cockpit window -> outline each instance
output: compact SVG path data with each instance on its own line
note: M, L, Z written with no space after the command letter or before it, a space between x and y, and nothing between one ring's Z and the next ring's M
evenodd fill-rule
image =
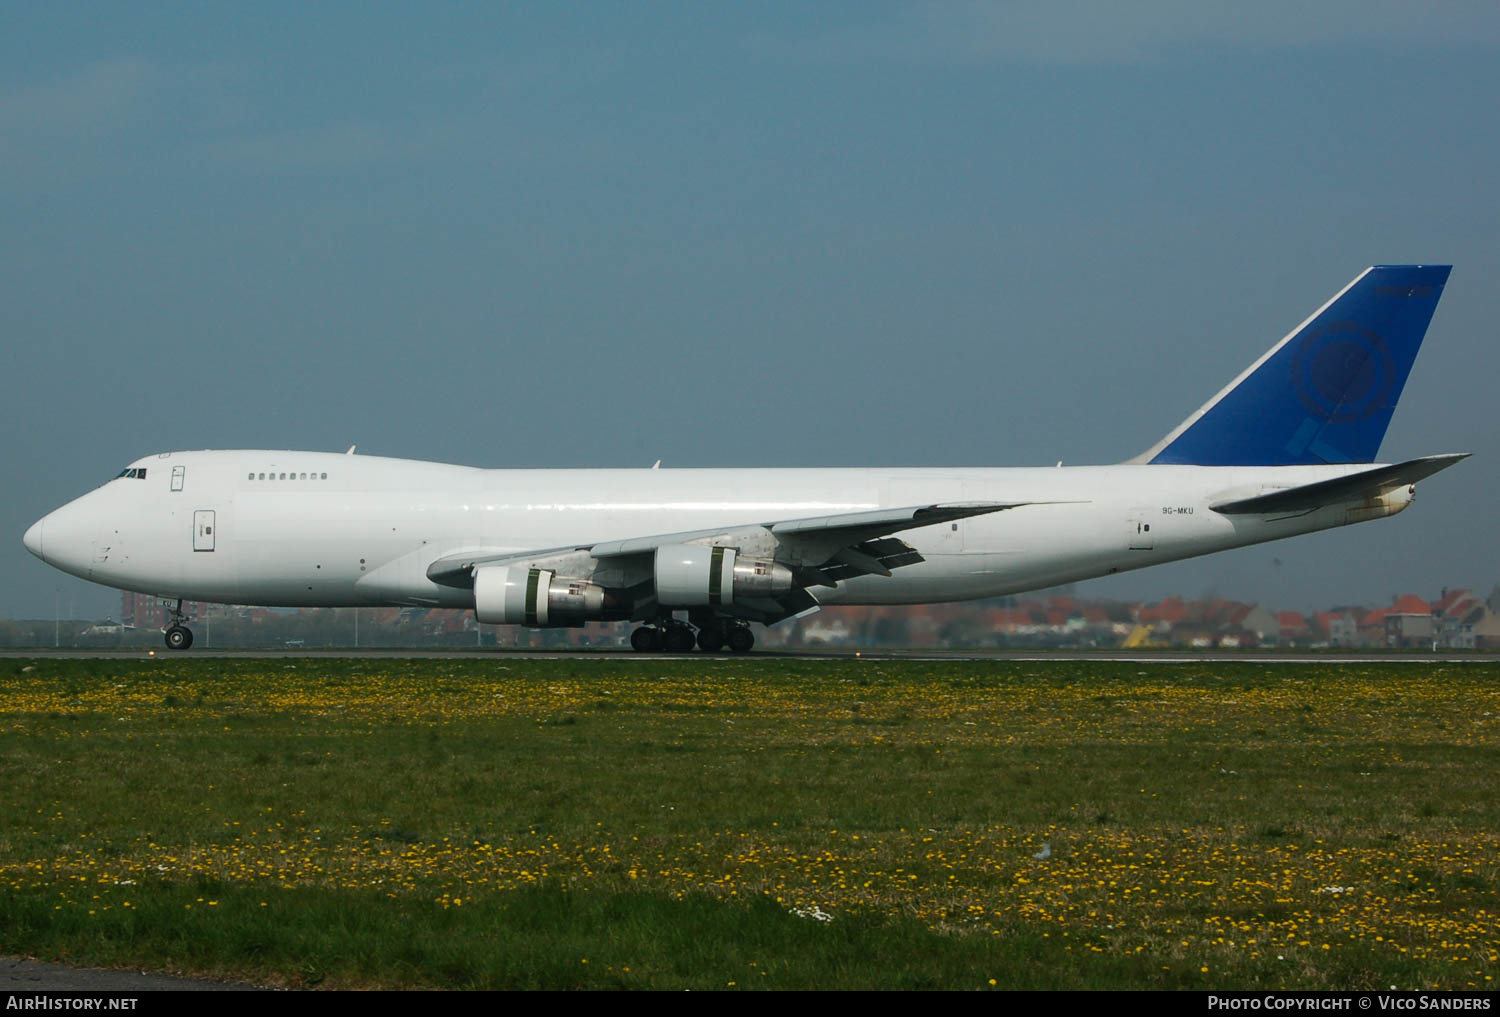
M116 479L123 478L146 479L146 468L126 468L119 473Z

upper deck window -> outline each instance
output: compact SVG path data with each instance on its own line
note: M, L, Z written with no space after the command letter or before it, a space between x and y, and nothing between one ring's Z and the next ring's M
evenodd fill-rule
M308 472L300 472L279 473L274 471L269 473L250 472L247 479L252 481L261 480L290 480L295 481L318 480L328 480L328 473ZM133 471L125 471L119 476L134 475ZM144 478L144 470L140 470L140 475Z

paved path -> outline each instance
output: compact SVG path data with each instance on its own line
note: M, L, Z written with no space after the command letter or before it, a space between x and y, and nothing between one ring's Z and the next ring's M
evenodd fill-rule
M20 958L0 957L0 993L23 995L28 992L67 993L88 994L92 993L127 994L132 992L181 991L262 991L266 987L210 979L154 974L128 970L81 968Z

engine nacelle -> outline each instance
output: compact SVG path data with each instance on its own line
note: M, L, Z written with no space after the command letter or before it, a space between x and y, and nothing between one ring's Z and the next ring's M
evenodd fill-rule
M776 597L788 592L794 588L794 576L789 568L773 561L740 557L735 549L692 544L658 546L655 561L655 586L659 603L666 607L720 606L732 604L736 597Z
M533 627L551 627L577 625L586 620L604 619L612 601L601 586L582 580L557 578L552 571L515 566L481 566L474 571L475 614L478 621L487 624L517 624Z

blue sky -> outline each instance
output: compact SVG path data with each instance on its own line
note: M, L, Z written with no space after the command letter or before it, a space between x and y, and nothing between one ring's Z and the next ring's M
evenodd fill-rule
M1423 484L1415 508L1397 519L1089 584L1098 596L1218 593L1301 608L1500 582L1494 409L1500 8L1492 3L1173 3L324 5L11 5L0 24L0 339L7 359L0 413L8 490L0 504L1 615L47 616L59 589L79 615L117 612L117 595L61 575L27 555L19 539L27 524L148 452L183 447L313 447L498 466L1047 464L1115 462L1146 448L1369 263L1448 262L1456 266L1381 457L1474 450L1475 459Z

